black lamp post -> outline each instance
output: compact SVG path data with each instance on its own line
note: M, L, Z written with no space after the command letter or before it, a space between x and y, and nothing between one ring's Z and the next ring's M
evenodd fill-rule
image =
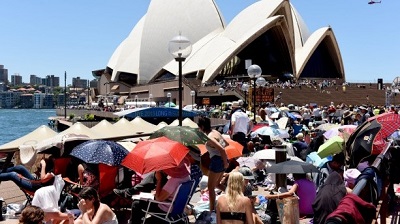
M64 89L64 118L66 121L67 113L67 87L66 80L67 74L65 70L64 79L65 84Z
M153 94L149 94L149 107L151 107L153 96Z
M174 56L175 60L178 62L179 66L179 74L178 72L179 80L178 90L179 94L179 113L178 118L179 122L179 126L182 126L182 73L182 63L190 54L192 50L192 46L191 43L188 38L184 37L179 34L179 35L172 38L169 43L168 50L169 48L169 53Z
M190 93L190 94L192 98L192 110L193 112L194 103L194 99L196 92L192 90Z
M243 91L245 95L244 99L245 97L245 101L244 104L245 106L245 111L247 107L247 93L249 90L249 85L247 83L243 83L245 84L242 84L241 89Z
M262 72L261 68L257 65L253 64L254 65L249 66L247 70L248 74L248 75L253 82L253 109L254 123L256 123L256 87L256 79L260 77L262 73Z
M135 95L135 99L134 97L136 104L136 109L138 107L138 103L137 105L138 101L138 95Z
M172 93L168 92L167 95L169 102L169 107L171 107L171 94Z

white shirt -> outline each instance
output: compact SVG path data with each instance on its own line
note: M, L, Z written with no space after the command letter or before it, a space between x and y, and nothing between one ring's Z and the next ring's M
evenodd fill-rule
M250 120L246 113L240 110L234 112L231 117L231 120L234 125L233 130L232 129L233 134L240 132L244 133L246 135L248 132L248 127Z

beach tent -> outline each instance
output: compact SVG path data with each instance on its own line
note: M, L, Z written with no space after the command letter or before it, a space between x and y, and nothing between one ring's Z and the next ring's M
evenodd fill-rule
M104 119L103 120L91 128L91 130L97 134L99 138L103 139L107 139L119 137L124 136L128 136L128 134L120 129L116 128L113 124Z
M184 118L186 119L182 120L182 126L187 126L193 128L198 128L198 125L193 121L189 118ZM179 120L177 119L175 120L170 124L168 125L171 126L178 126L179 124Z
M136 145L136 143L129 141L117 141L117 143L121 145L130 152Z
M19 150L19 146L24 145L30 145L32 146L45 139L50 138L58 134L46 125L42 125L33 131L23 136L8 143L4 144L0 146L0 152L12 152L17 151Z
M140 117L136 117L136 118L129 122L134 125L135 125L134 131L135 130L139 135L140 131L142 133L151 133L155 131L157 126L148 122L144 120Z
M185 118L182 122L182 126L187 126L193 128L198 128L197 122L196 124L193 120L192 120L189 118Z
M71 126L67 129L59 133L58 135L74 134L79 135L85 135L89 137L91 139L101 139L100 134L99 134L93 130L92 130L80 122L77 122Z
M125 135L134 135L138 133L136 132L139 132L138 128L132 123L130 123L130 121L124 118L122 118L117 122L112 125L115 127L115 128L120 130L122 132L127 134Z
M160 122L156 127L156 130L158 130L166 126L167 126L169 125L165 122L164 121Z

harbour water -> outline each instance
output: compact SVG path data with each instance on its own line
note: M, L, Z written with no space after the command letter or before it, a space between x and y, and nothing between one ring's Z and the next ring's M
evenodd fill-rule
M27 134L42 125L48 125L49 120L48 119L49 117L56 116L55 110L51 109L0 109L0 145L2 145Z

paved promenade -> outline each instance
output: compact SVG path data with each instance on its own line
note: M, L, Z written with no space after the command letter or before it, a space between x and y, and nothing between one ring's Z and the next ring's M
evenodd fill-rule
M0 183L0 197L2 197L7 204L10 204L15 203L19 204L23 203L26 199L26 198L22 191L11 181L5 181ZM126 211L117 212L117 216L119 217L119 223L122 224L126 224L128 219L129 219L130 214L130 210L124 210ZM18 222L18 216L17 218L4 220L5 221L0 221L0 224L17 224ZM200 198L198 193L197 193L193 196L192 200L192 204L194 204L199 201ZM265 194L264 188L260 187L256 194ZM300 220L300 224L308 224L310 219ZM193 216L190 216L190 223L192 223L193 224L195 220ZM391 219L387 217L386 222L387 223L391 223ZM380 223L379 220L378 223Z

